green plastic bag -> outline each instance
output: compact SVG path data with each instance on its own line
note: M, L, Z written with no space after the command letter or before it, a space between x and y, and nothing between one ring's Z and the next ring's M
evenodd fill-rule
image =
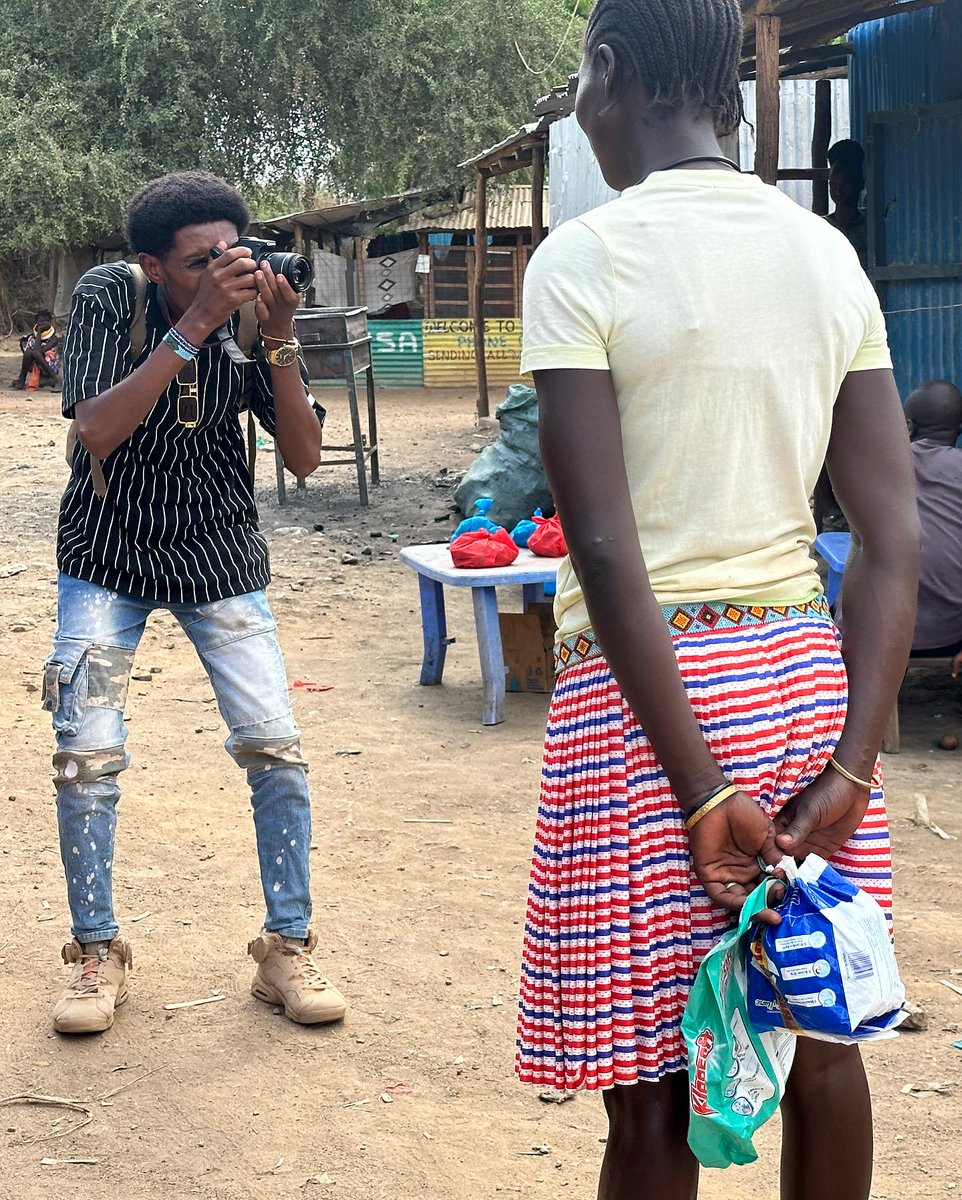
M701 963L688 1000L682 1026L689 1058L690 1105L689 1146L702 1165L722 1168L754 1162L758 1156L752 1143L753 1134L777 1111L795 1052L796 1038L786 1030L756 1031L750 1022L747 994L746 952L755 915L768 904L767 897L771 881L764 881L747 897L737 928L724 935Z

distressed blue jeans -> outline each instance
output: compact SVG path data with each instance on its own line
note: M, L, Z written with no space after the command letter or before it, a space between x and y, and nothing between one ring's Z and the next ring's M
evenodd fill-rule
M283 936L306 938L311 914L309 879L311 816L305 764L290 705L285 667L267 597L263 590L204 604L165 604L131 597L61 574L58 583L58 623L53 648L44 668L43 705L52 715L57 747L54 760L60 843L74 936L83 943L110 939L118 933L112 902L112 873L120 772L129 765L124 709L133 659L149 614L160 607L174 614L196 650L209 677L222 716L230 731L225 748L247 772L266 909L265 929Z

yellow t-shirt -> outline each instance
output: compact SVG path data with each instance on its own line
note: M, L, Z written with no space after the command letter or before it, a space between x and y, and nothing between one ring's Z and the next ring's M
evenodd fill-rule
M625 461L640 542L654 592L661 605L724 599L742 603L777 604L811 599L821 586L810 550L816 532L809 503L829 442L834 402L847 372L891 367L884 322L877 297L845 235L755 177L721 170L658 172L613 201L557 228L534 253L525 278L523 372L561 368L610 370L618 399ZM560 638L590 626L585 600L569 559L559 572L556 611Z

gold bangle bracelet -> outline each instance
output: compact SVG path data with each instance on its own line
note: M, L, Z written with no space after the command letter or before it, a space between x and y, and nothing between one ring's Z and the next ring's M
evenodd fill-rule
M836 760L834 756L830 756L829 763L839 774L851 782L871 791L874 785L871 780L867 781L860 778L851 773Z
M741 789L732 783L720 791L707 803L701 808L689 819L685 821L685 827L690 831L708 814Z

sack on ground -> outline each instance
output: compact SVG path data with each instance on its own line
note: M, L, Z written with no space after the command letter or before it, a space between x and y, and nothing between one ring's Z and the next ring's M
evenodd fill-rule
M467 471L454 493L461 512L468 515L479 498L494 497L491 518L509 529L532 513L536 507L550 508L553 503L542 463L539 444L537 396L533 388L515 383L508 388L506 399L497 407L496 414L501 426L501 434L496 442L484 449Z
M777 909L782 918L782 925L758 927L750 943L749 998L753 1023L760 1029L784 1028L798 1034L847 1043L890 1037L907 1014L902 1010L905 997L885 916L878 904L817 855L809 855L799 867L788 857L781 862L791 885Z
M781 1099L795 1051L795 1036L779 1028L761 1032L752 1026L748 1007L746 953L749 928L758 911L766 906L771 881L764 881L747 899L737 928L725 934L702 961L690 994L682 1024L689 1060L690 1108L689 1145L702 1165L716 1168L749 1163L757 1159L752 1139L757 1130L775 1113Z

